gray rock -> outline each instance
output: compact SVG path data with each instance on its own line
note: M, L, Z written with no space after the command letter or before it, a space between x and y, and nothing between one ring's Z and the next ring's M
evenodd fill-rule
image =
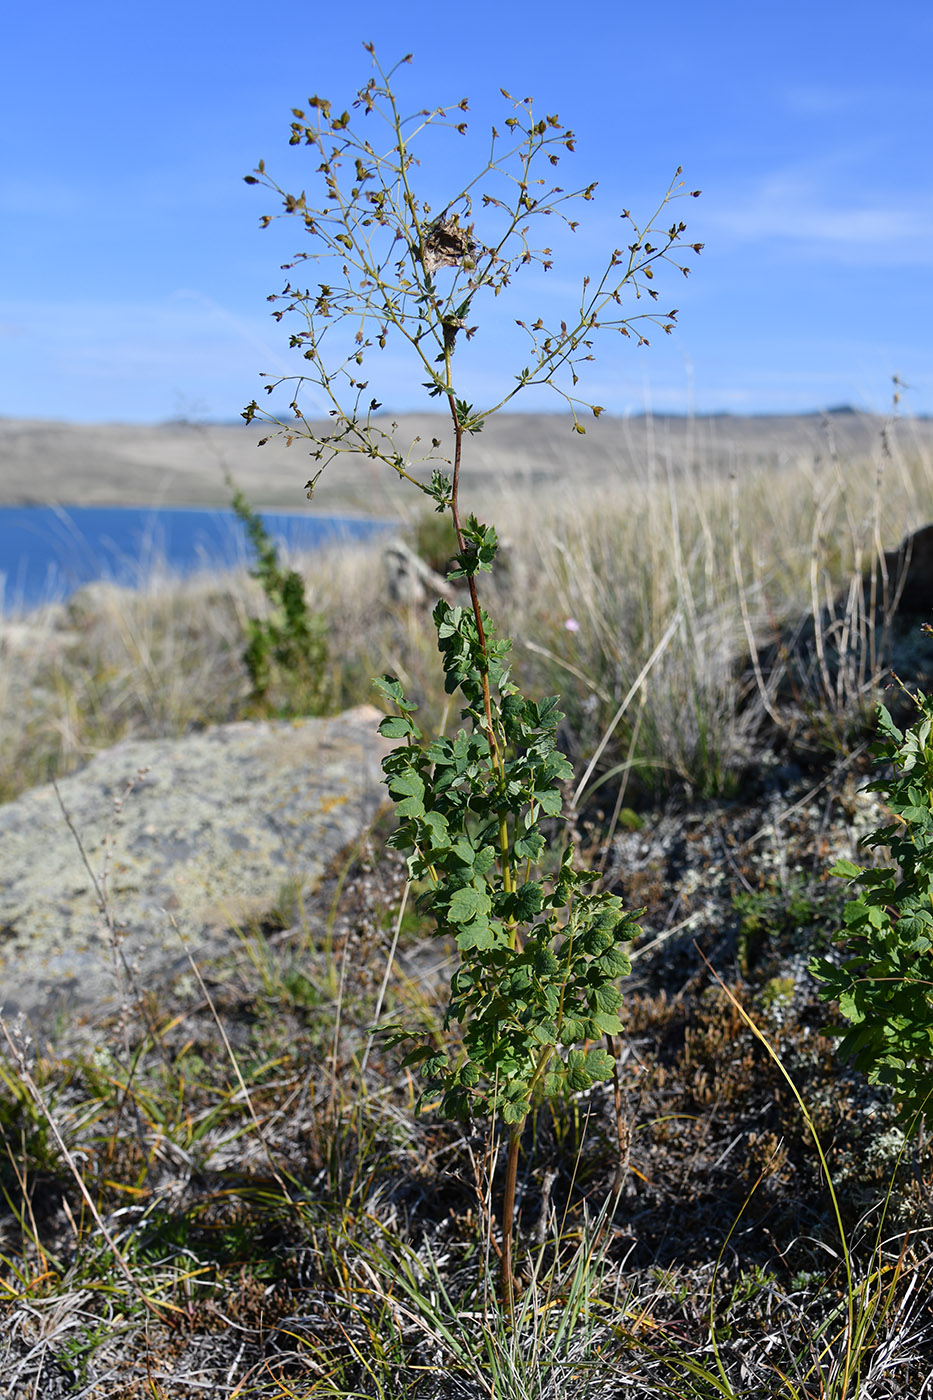
M386 571L388 595L393 601L417 607L435 603L440 597L452 602L456 592L447 581L437 573L413 550L400 538L392 538L384 548L383 555Z
M5 1020L21 1011L44 1034L62 1014L79 1010L91 1017L119 1005L126 992L128 967L135 985L152 986L186 963L185 945L202 956L220 954L238 944L237 929L268 914L289 890L310 892L337 858L362 836L385 800L380 760L390 745L377 734L379 712L365 705L334 718L228 724L175 739L124 742L96 756L85 768L57 784L36 788L0 808L0 999Z

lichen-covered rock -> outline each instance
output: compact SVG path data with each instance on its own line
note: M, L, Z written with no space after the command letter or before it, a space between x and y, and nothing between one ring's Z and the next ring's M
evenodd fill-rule
M214 956L237 943L237 930L269 913L287 890L312 890L336 858L363 835L385 799L380 762L388 746L377 734L378 711L366 705L334 718L228 724L175 739L126 741L98 755L79 772L54 785L38 787L0 808L0 1003L4 1019L22 1011L43 1031L61 1011L99 1012L115 1006L126 993L127 969L136 985L151 986L185 962L185 949Z

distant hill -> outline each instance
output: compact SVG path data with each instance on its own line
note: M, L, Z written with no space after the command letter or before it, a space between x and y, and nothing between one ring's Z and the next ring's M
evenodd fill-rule
M160 425L83 424L0 418L0 504L216 505L229 502L223 475L228 471L256 506L307 508L303 485L317 467L301 439L288 448L281 438L256 448L267 429L243 425L167 423ZM611 474L635 479L658 466L716 472L743 471L798 458L866 458L878 454L886 421L842 406L823 414L791 416L668 416L585 419L586 436L573 432L570 416L505 414L491 420L483 433L470 439L463 467L480 491L505 480L543 489L564 481L579 489L595 488ZM314 507L323 511L357 509L371 515L393 513L406 498L388 466L356 457L343 456L331 464L316 493ZM396 439L403 453L416 437L412 460L436 437L442 441L437 456L449 454L451 431L444 415L399 415ZM897 441L933 453L933 424L929 420L899 420L894 429Z

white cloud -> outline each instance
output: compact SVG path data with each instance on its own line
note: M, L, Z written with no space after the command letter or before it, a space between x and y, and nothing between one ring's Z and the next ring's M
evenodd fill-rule
M714 194L704 212L708 225L745 242L775 240L820 252L837 251L849 261L928 265L933 261L933 243L929 236L933 204L928 196L914 198L878 191L873 198L853 198L838 177L821 180L810 174L784 170L764 177L744 195L717 203ZM832 190L842 183L843 191L835 200Z

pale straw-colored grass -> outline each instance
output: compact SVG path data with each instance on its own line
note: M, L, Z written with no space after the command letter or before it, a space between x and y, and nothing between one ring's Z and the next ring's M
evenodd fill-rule
M637 774L644 789L660 791L675 783L700 792L722 791L736 781L763 723L784 722L788 698L844 731L854 712L868 705L887 662L885 612L897 586L877 569L883 553L933 516L933 461L911 441L909 422L881 432L872 457L842 461L827 433L824 449L746 466L726 445L699 465L673 458L664 446L635 468L630 459L599 483L566 481L536 494L534 486L483 483L480 500L470 501L469 458L464 477L465 505L496 524L505 543L503 569L484 595L501 632L515 637L515 660L525 691L560 692L569 717L562 738L582 774L602 744L590 789L612 771ZM191 725L249 714L249 681L242 659L246 620L268 606L257 583L242 570L228 575L200 575L181 584L159 579L138 592L94 587L51 628L0 633L0 796L76 766L94 751L124 736L182 732ZM439 723L445 710L428 611L387 602L381 549L375 544L306 556L301 561L309 609L326 619L330 698L335 709L372 698L371 677L387 670L401 677L428 724ZM289 713L288 688L272 695L272 708ZM874 593L860 583L875 567Z
M842 718L870 699L887 663L887 626L899 581L884 576L883 553L933 516L933 462L920 452L901 451L893 432L879 438L874 458L842 463L828 446L824 457L798 457L767 469L700 470L659 458L636 480L607 479L599 488L574 492L571 482L528 509L527 499L504 497L499 515L521 561L507 609L514 636L542 663L542 678L596 717L594 733L618 707L650 659L656 657L628 707L628 733L638 718L642 769L686 781L695 789L715 790L740 763L764 718L780 723L781 697L792 693L799 704ZM795 641L806 640L810 658L805 667L794 659Z

